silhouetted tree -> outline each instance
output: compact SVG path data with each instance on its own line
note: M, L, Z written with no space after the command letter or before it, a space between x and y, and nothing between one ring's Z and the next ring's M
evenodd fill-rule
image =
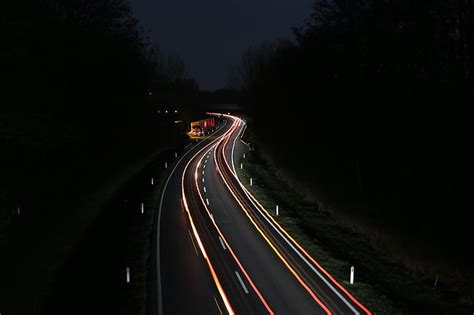
M465 105L473 101L473 44L474 18L471 0L427 1L315 0L308 25L295 29L296 43L276 42L249 49L233 74L245 95L246 103L252 111L256 130L265 154L305 188L307 195L334 209L341 209L339 215L360 218L353 224L367 227L374 224L379 228L395 231L406 248L405 238L425 246L421 253L413 248L397 254L401 257L411 251L420 256L435 258L470 270L465 250L469 246L465 241L470 229L465 223L470 214L467 210L469 202L466 195L473 185L466 180L466 174L473 174L472 163L474 157L468 149L473 133ZM310 147L315 149L315 154L307 154ZM443 215L447 211L453 215Z

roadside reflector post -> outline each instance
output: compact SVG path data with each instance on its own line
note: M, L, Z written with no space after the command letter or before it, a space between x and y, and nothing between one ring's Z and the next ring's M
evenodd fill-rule
M154 185L154 178L152 176L151 181L151 185Z
M253 186L253 178L250 178L250 186Z
M144 211L144 203L141 203L141 212L143 215Z
M241 163L240 168L243 169L243 163Z
M168 165L167 161L166 163L165 161L165 169L167 169Z
M17 214L20 215L21 213L20 207L21 206L17 205Z
M126 267L126 282L129 283L130 283L130 268L128 267Z
M279 207L280 206L276 205L276 216L279 216Z
M354 284L354 266L351 266L350 279L350 283L351 285Z
M177 158L178 154L177 156L177 152L175 152L175 158Z
M243 157L245 160L246 155L247 154L243 153Z

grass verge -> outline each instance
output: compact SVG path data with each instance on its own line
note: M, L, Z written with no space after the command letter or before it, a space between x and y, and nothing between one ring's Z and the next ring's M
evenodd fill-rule
M239 161L245 165L243 169L238 168L238 174L247 187L283 227L329 272L358 299L375 314L465 314L472 310L469 305L462 305L455 296L451 296L442 286L433 287L434 280L407 270L393 262L390 257L372 247L369 240L363 236L339 224L336 217L330 213L321 211L317 204L307 202L298 192L287 184L260 154L258 150L246 152L246 158ZM355 266L355 285L349 285L350 266ZM246 142L254 140L249 130L246 134ZM275 206L279 204L279 216L275 215ZM248 185L251 177L253 181L253 186Z
M163 151L126 181L103 206L103 210L92 227L87 231L87 235L61 269L48 299L48 303L41 314L145 314L147 305L148 277L157 203L165 181L176 160L174 148ZM130 283L126 282L126 267L130 267L131 279ZM144 206L144 213L140 212L142 202ZM165 161L168 165L165 169Z

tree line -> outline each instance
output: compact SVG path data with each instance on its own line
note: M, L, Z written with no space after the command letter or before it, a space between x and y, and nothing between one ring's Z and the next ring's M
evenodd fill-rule
M62 254L55 260L45 254L32 255L37 249L55 238L54 231L68 221L78 206L115 174L158 150L180 146L186 140L175 121L189 103L183 103L177 115L160 116L155 111L162 103L174 106L178 95L188 101L199 89L195 81L190 78L183 60L178 56L165 53L156 43L152 43L140 26L127 0L22 0L18 1L3 1L0 16L0 174L0 250L7 258L0 262L2 272L0 289L1 303L6 310L33 307L38 313L41 305L35 305L36 301L43 301L50 292L30 292L33 297L28 298L28 289L35 287L34 279L23 279L24 272L20 266L29 263L34 266L61 264ZM87 237L71 227L69 234L59 236L66 242ZM83 221L76 223L92 225L92 218L84 216ZM46 253L63 250L59 248L41 248ZM66 255L70 255L78 248L69 248ZM54 290L49 283L44 290ZM44 276L39 272L33 276Z
M294 29L295 41L277 40L249 48L232 74L233 82L244 92L246 104L252 113L254 126L263 152L291 183L299 185L308 198L318 201L322 210L333 211L344 221L368 235L405 265L416 270L452 270L471 278L473 254L469 252L470 200L473 155L469 144L473 134L469 105L473 101L474 13L472 0L425 1L315 0L307 25Z

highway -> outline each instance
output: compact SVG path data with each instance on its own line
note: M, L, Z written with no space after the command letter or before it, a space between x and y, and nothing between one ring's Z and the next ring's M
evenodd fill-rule
M372 314L358 301L340 284L283 229L240 181L235 170L237 146L241 145L238 139L245 125L241 119L230 115L224 115L224 122L219 130L193 147L182 156L167 181L159 206L157 220L156 265L157 271L156 314Z

